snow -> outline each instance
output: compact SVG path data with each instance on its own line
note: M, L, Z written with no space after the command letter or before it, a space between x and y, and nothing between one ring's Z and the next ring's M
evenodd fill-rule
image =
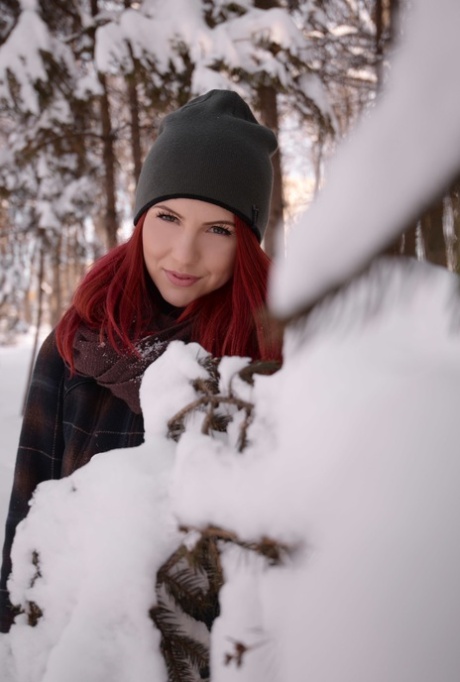
M236 4L219 2L204 4L199 0L145 0L124 8L123 3L110 3L93 18L88 3L80 3L73 13L75 21L65 16L51 24L45 24L37 0L23 0L18 18L10 14L11 29L4 44L0 48L0 99L14 124L8 128L0 165L5 186L11 190L10 209L26 230L34 223L37 206L39 225L51 236L64 223L83 224L99 201L94 177L100 175L100 162L87 148L85 173L88 180L84 187L74 185L75 168L82 166L68 156L52 154L52 145L35 144L37 140L68 140L68 129L82 135L81 121L75 121L76 112L81 110L76 98L91 109L90 100L102 92L100 74L109 74L109 82L121 83L135 68L146 76L138 78L139 96L146 106L154 91L162 93L165 87L172 99L185 94L173 91L191 76L190 95L199 95L211 89L235 89L249 101L254 101L254 94L248 86L243 72L259 81L264 72L278 80L289 93L298 92L297 74L289 55L306 64L311 62L311 43L298 28L287 8L258 9L248 0ZM315 86L315 94L329 110L324 94ZM119 199L128 212L130 201ZM24 165L25 157L31 162Z
M332 288L344 282L366 265L371 257L384 247L439 194L458 172L458 150L460 146L460 90L454 86L458 78L455 55L457 50L457 27L460 21L460 4L455 0L428 1L412 3L411 12L405 18L405 39L395 54L389 79L384 92L374 111L364 120L342 145L327 170L325 187L311 208L307 210L287 238L287 258L281 244L270 287L271 308L276 315L286 317L311 304Z
M116 682L131 679L140 681L164 678L164 665L158 650L159 636L148 616L148 609L155 603L153 590L156 572L180 542L168 509L168 483L173 460L172 446L161 440L157 451L154 439L150 439L147 447L139 447L130 452L110 452L95 457L90 468L83 468L61 482L45 482L18 534L13 553L13 561L18 567L10 586L13 601L29 600L44 605L45 617L35 628L28 627L25 616L20 617L11 634L11 645L19 680L68 681L73 682L110 679ZM38 553L40 570L45 580L33 580L35 569L30 561L31 550Z
M288 87L293 80L289 70L280 58L275 58L269 48L270 43L276 45L301 59L307 47L304 35L296 26L288 12L278 8L263 10L248 6L247 12L240 16L230 17L210 28L205 20L202 3L198 0L176 0L166 4L157 0L147 0L137 9L125 9L111 21L99 27L96 33L95 61L99 70L109 73L129 73L133 68L132 59L138 59L151 73L151 78L158 79L158 73L167 73L172 62L178 74L185 68L181 51L186 47L195 66L192 75L192 91L198 95L212 88L235 88L235 84L228 74L238 70L243 70L251 74L259 74L263 63L263 70ZM227 65L225 69L215 67L223 63Z
M0 442L1 446L0 451L0 543L3 547L4 524L11 488L15 458L22 418L21 413L31 349L31 340L27 336L17 346L9 347L0 347L0 380L1 384L0 397L0 429L1 437Z
M98 70L117 73L120 65L123 71L128 73L133 70L132 57L146 63L147 67L154 62L159 72L167 72L172 60L179 72L184 68L180 57L170 46L177 44L190 43L193 35L196 40L193 57L199 61L200 42L207 33L207 28L196 5L196 0L186 3L176 0L173 14L170 8L162 3L157 6L151 17L134 9L128 9L122 12L117 23L112 22L98 28L96 36L96 62Z
M11 32L5 45L1 52L0 61L0 95L3 94L3 89L8 89L8 73L12 72L19 83L24 107L34 113L39 114L39 106L37 93L33 86L34 82L38 80L46 82L47 76L42 60L39 56L41 51L47 52L51 50L51 41L46 24L39 18L34 2L24 3L24 10L20 15L15 30Z
M388 299L366 323L349 327L350 314L343 314L345 330L337 344L338 328L312 338L310 349L300 348L285 367L290 393L283 392L280 443L281 452L289 451L289 474L281 484L298 502L298 519L303 519L307 553L300 568L281 595L281 576L268 580L267 590L279 597L268 601L276 639L283 652L285 680L372 680L376 682L393 679L405 682L458 679L460 668L460 654L454 641L460 617L460 596L456 576L460 568L460 544L456 532L460 462L455 434L459 376L457 279L439 270L416 266L401 279L385 273L389 286ZM286 418L305 393L305 386L311 387L297 416Z
M147 614L155 599L154 578L157 569L181 542L180 524L190 527L189 543L208 524L237 534L241 542L275 541L292 550L279 565L247 549L226 543L223 555L225 585L221 593L221 613L211 634L212 682L275 680L325 682L433 682L457 682L460 674L460 653L456 641L460 616L460 545L456 525L460 510L457 411L460 395L458 278L446 270L414 261L378 261L366 276L316 310L308 321L288 331L283 369L271 376L256 376L253 387L234 375L248 363L246 358L224 358L219 390L256 406L246 449L238 453L235 439L245 411L227 404L235 423L228 433L202 434L203 411L190 413L178 444L167 438L167 421L198 396L190 381L206 377L206 353L196 344L174 343L146 372L140 394L146 421L145 443L138 448L104 453L66 479L40 484L27 519L20 525L13 551L14 570L10 586L15 602L35 601L45 612L34 629L20 616L9 635L0 636L0 668L5 682L39 682L165 679L157 633ZM1 349L0 360L8 376L16 376L12 357L20 358L17 350ZM40 576L30 559L36 551Z

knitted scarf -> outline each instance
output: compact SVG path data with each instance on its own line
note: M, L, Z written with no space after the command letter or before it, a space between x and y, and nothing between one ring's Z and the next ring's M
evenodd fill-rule
M76 372L81 375L91 377L100 385L109 389L113 395L124 400L132 411L137 414L141 414L139 390L143 375L148 366L162 354L172 340L180 340L187 342L191 340L192 319L188 319L179 323L170 316L160 314L157 322L160 329L145 337L135 345L139 355L127 354L119 354L107 341L101 342L99 332L82 325L77 332L74 343L74 359Z

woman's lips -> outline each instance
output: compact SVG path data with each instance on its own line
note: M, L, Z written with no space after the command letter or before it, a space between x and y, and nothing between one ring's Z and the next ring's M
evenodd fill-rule
M173 271L165 270L164 271L169 281L173 284L180 287L187 287L191 286L201 278L194 276Z

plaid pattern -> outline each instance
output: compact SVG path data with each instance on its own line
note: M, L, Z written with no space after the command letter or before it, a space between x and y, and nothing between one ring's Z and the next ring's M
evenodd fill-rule
M27 515L30 499L37 485L42 481L63 478L88 462L94 454L120 448L137 446L144 441L143 415L133 413L122 399L117 398L107 389L97 384L92 378L79 376L71 377L57 349L53 332L42 345L38 355L30 388L19 444L9 509L6 524L0 584L0 632L8 632L13 620L13 614L6 587L7 580L11 570L10 552L17 524Z

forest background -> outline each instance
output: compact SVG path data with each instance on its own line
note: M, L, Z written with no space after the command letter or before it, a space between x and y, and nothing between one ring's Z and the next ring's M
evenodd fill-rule
M276 231L295 222L297 214L323 186L321 196L288 237L286 259L276 259L271 305L286 318L294 313L296 323L287 330L283 368L271 377L258 376L253 387L232 375L240 359L226 358L219 385L234 418L224 441L202 431L198 411L175 447L163 430L180 406L196 405L196 364L190 369L189 346L172 346L145 374L143 414L147 415L145 451L102 455L77 472L77 487L68 479L46 482L20 535L15 600L24 610L21 624L0 641L2 679L32 682L62 680L72 668L76 680L131 680L134 662L152 680L152 628L145 609L151 607L153 576L157 576L167 527L156 505L163 486L156 467L166 464L174 494L170 510L193 535L214 532L230 547L223 553L225 582L219 596L223 614L212 631L213 680L344 680L458 681L460 664L454 633L458 630L460 547L457 537L459 461L456 410L459 400L458 333L458 278L441 268L401 258L385 259L331 299L318 302L302 324L297 311L363 268L363 252L374 255L385 241L378 231L400 229L399 218L411 214L411 222L387 252L413 255L458 271L458 194L455 183L441 196L440 185L458 173L458 94L455 56L460 15L458 0L410 2L420 12L415 52L399 50L399 37L418 25L410 16L397 20L403 3L346 1L270 3L177 2L111 3L41 2L24 0L0 5L2 41L0 48L2 218L1 319L4 341L14 340L20 330L54 324L81 274L98 254L129 234L136 172L165 112L211 87L234 87L250 101L262 121L279 130L280 141L271 224L265 247L271 254ZM25 374L18 352L28 335L22 335L16 347L0 348L2 460L0 505L5 510L20 417L13 415L19 383ZM248 439L245 408L236 412L235 393L256 409ZM358 119L365 121L344 152L333 154ZM124 540L115 532L114 515L123 519ZM378 102L381 89L392 82L389 99ZM34 621L35 605L52 616ZM107 631L121 635L107 651ZM117 481L134 497L114 493ZM277 549L283 549L284 565L276 564ZM290 549L307 549L295 560ZM81 566L96 566L102 571L80 571ZM123 551L132 539L135 551Z
M360 118L374 106L391 65L392 48L404 26L398 22L402 0L200 0L0 0L0 342L8 343L31 326L54 325L67 305L80 278L94 259L128 236L131 229L133 197L143 158L154 140L163 115L211 88L234 88L248 100L261 121L278 133L281 147L275 158L275 180L271 216L264 247L273 256L276 231L295 222L295 216L308 205L327 177L326 161ZM426 259L454 270L458 268L459 192L456 184L414 222L389 250Z

